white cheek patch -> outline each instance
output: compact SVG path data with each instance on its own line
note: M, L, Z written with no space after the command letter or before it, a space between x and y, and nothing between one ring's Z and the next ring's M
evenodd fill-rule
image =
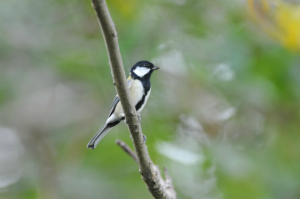
M149 68L143 67L136 67L133 72L140 77L142 77L147 74L150 70Z

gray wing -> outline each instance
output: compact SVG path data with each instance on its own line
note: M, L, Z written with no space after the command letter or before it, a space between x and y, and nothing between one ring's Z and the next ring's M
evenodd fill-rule
M120 100L118 96L118 94L115 98L111 107L111 109L108 117L110 117L114 111L117 105L120 101ZM132 79L128 79L127 81L127 85L129 89L130 89L132 81L130 80Z
M111 107L111 109L108 117L110 117L114 111L116 107L120 100L118 96L118 94L115 98Z

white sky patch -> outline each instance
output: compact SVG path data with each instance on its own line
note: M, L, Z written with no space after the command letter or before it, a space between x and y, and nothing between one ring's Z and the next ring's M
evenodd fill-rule
M21 177L23 170L24 165L22 159L23 154L24 152L24 148L21 142L17 133L11 129L3 127L0 126L0 190L7 187L12 184L18 181Z
M221 112L220 113L220 114L216 116L219 121L225 121L229 119L233 116L235 115L236 109L232 107L230 107L226 109Z
M135 68L133 72L140 77L142 77L147 74L150 70L149 68L143 67L138 66L138 67Z
M181 163L187 165L192 165L198 163L202 163L204 160L205 159L202 154L197 154L188 150L184 149L172 144L165 142L160 142L157 146L157 151L163 155L173 160Z
M213 76L217 77L219 80L224 81L229 81L233 79L235 77L235 73L228 64L224 63L222 63L218 65L213 72Z
M181 51L177 50L172 50L162 54L163 55L153 60L153 63L157 63L158 66L161 66L161 69L166 71L175 75L186 75L187 71L187 65L185 61L184 57ZM162 49L166 48L167 44L162 44L158 47L161 49Z

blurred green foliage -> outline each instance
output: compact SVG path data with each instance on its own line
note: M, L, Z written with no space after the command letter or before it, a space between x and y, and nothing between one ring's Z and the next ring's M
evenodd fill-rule
M173 179L178 198L207 199L223 198L234 199L300 199L300 106L300 64L296 39L299 15L286 14L300 8L299 4L277 1L203 1L189 0L145 1L132 0L128 1L113 0L107 2L118 32L120 46L126 73L134 63L140 60L148 60L162 67L152 78L152 94L142 115L142 131L147 137L147 146L153 161L161 167L167 166ZM21 1L12 0L3 2L0 8L1 25L0 48L0 153L3 157L15 157L10 159L0 158L0 185L8 183L0 189L0 198L6 199L21 198L110 198L146 199L151 197L138 172L138 166L114 143L117 138L132 146L126 125L122 124L113 129L94 151L85 149L87 142L104 122L115 94L106 52L99 26L90 1L78 1L53 0L37 1L33 0ZM4 133L3 127L13 129L23 145L11 155L17 144ZM295 30L294 35L287 28ZM269 24L277 28L270 28Z

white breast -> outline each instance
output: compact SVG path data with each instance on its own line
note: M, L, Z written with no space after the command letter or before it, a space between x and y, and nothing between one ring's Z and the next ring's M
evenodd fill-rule
M131 98L133 102L134 105L136 105L142 98L144 94L144 91L143 86L141 82L142 81L137 80L133 80L132 85L131 83L130 90Z

